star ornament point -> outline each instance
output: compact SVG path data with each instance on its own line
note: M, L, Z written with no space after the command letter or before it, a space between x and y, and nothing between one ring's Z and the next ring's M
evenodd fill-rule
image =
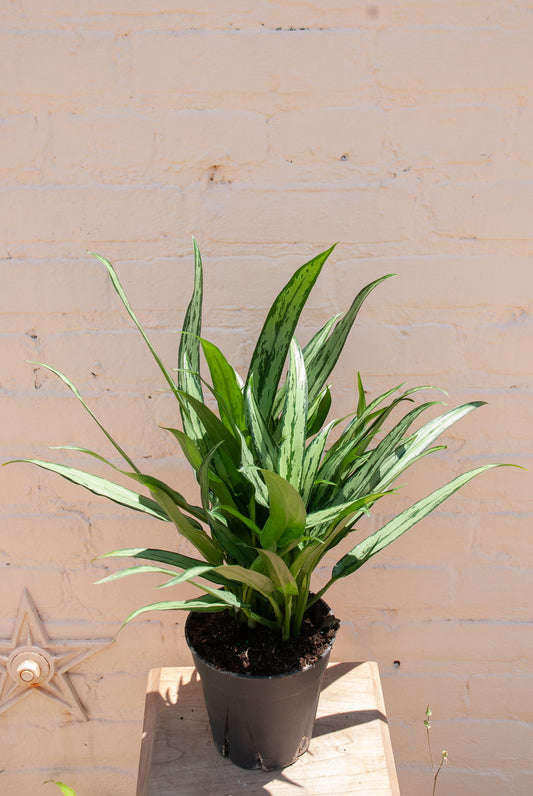
M112 639L73 639L51 640L40 617L29 591L25 588L23 592L12 634L11 639L0 639L0 713L5 712L17 702L36 690L58 702L78 719L84 721L88 720L88 715L69 677L69 671L84 660L112 642Z

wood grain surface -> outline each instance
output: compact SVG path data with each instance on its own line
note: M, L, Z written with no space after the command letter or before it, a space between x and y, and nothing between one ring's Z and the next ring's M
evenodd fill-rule
M289 796L327 796L365 794L369 796L400 796L377 665L374 661L361 663L331 663L325 675L310 749L291 766L281 771L243 770L221 757L214 747L197 672L191 667L153 669L149 674L136 796Z

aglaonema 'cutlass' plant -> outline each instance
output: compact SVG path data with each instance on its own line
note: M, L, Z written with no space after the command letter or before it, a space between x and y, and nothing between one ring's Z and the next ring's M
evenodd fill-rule
M165 577L164 588L190 581L200 590L198 598L162 601L136 609L126 621L148 611L159 609L204 612L229 610L241 621L279 631L283 639L299 635L304 612L337 581L353 573L478 474L498 464L484 465L457 477L397 515L378 530L360 541L333 566L329 580L312 595L311 576L326 555L356 529L358 522L378 500L393 491L396 480L413 463L444 446L434 444L445 430L484 402L475 401L456 407L418 426L417 419L437 402L424 402L409 409L392 423L393 414L427 386L404 390L401 384L367 403L360 375L356 410L347 418L327 421L332 400L328 380L364 300L389 274L362 288L345 314L331 318L302 350L294 337L297 324L312 288L334 246L299 268L273 302L260 334L244 382L215 344L201 337L203 274L199 248L194 240L194 286L180 338L177 371L166 369L130 305L112 264L99 255L124 306L148 346L178 404L183 427L166 429L175 439L197 476L201 505L192 505L175 487L141 471L94 415L70 379L55 369L43 364L66 384L88 410L126 464L122 472L147 491L150 497L92 474L68 466L34 459L26 460L127 507L173 524L190 545L192 555L152 548L117 550L106 555L149 561L107 576L106 581L144 572L157 573ZM75 448L82 452L111 464L92 450ZM200 375L202 353L209 373ZM334 428L336 441L327 444Z

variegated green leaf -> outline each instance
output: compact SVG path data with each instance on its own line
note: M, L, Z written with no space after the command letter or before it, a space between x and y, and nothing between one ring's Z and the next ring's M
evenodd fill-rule
M132 491L101 477L64 465L33 459L19 459L5 464L14 463L14 461L31 463L41 468L57 474L70 481L87 489L97 495L105 497L118 504L134 510L146 513L158 519L168 521L167 515L155 501Z
M322 457L329 434L332 429L339 421L332 421L317 434L307 447L304 457L301 479L300 491L304 504L307 505L319 470Z
M172 578L176 577L176 573L174 571L152 565L139 565L120 570L104 577L96 582L97 585L113 581L136 574L143 574L147 573L156 574L162 574ZM202 567L207 570L212 569L209 567Z
M329 384L322 391L308 411L308 416L306 436L308 438L320 432L331 408L332 398Z
M173 499L171 492L157 486L152 486L151 491L152 495L166 513L171 521L175 524L181 535L185 537L204 557L208 563L216 565L222 561L222 553L218 545L214 543L200 526L185 515Z
M164 583L159 585L157 588L165 588L178 585L181 583L190 581L196 577L205 577L213 568L209 566L197 566L177 575L174 574L172 578Z
M138 473L124 473L150 490L154 488L164 491L175 503L180 509L190 514L198 520L205 523L208 521L208 515L206 511L200 507L191 504L185 499L183 495L169 486L163 481L152 476L136 472ZM196 523L197 527L200 528L202 527Z
M373 556L385 548L413 526L433 511L444 501L473 478L484 471L503 465L489 464L472 470L457 477L399 514L379 530L372 534L357 545L334 566L332 573L332 581L337 580L354 572Z
M253 376L245 388L245 409L247 426L252 439L259 466L270 470L274 469L278 457L278 453L275 442L258 405L253 388Z
M297 341L293 339L291 343L289 369L287 379L287 393L280 428L281 437L277 472L297 490L299 490L305 447L307 423L307 378L302 353Z
M304 360L307 368L307 363L313 360L317 352L325 342L333 326L342 315L341 312L328 320L324 326L316 333L303 349ZM285 398L287 386L285 381L278 391L275 400L272 414L275 418L280 414Z
M301 312L324 264L335 247L331 248L315 257L296 271L289 281L276 298L268 314L253 353L248 374L248 380L253 377L254 389L259 407L267 423L271 417L274 401L289 348Z
M128 557L157 562L173 566L177 568L187 570L196 567L205 565L204 561L180 554L173 551L148 548L129 548L109 552L99 557L101 558L114 557ZM218 584L223 584L224 580L214 573L212 570L203 577L211 582Z
M236 596L229 592L219 590L214 594L208 593L199 597L181 601L167 601L159 602L144 606L132 612L126 619L121 627L128 623L137 617L147 612L163 610L177 610L191 612L211 612L227 610L228 607L237 608L242 607L242 603Z
M192 396L199 402L203 404L203 395L200 377L200 344L199 339L201 335L203 291L203 274L201 257L198 245L193 237L194 257L194 281L193 292L185 316L178 352L178 387L182 393ZM184 431L194 440L200 439L202 435L196 414L190 415L185 406L180 401L180 410Z
M389 274L375 280L360 291L347 312L337 323L326 341L316 351L315 355L306 362L308 374L309 392L309 401L312 403L320 392L337 362L353 324L362 305L368 296L380 283L394 275Z

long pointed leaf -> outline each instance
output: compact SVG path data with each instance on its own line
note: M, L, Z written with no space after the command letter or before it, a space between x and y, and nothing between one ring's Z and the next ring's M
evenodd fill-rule
M127 312L139 331L171 389L174 390L176 385L146 334L142 326L136 316L129 302L115 270L109 260L91 251L90 254L100 261L106 268L110 277L113 286L121 300Z
M487 470L504 465L490 464L472 470L457 477L450 482L416 503L395 517L379 530L372 534L357 545L334 566L332 573L332 580L336 580L354 572L373 556L385 548L418 522L424 518L455 492L479 474Z
M361 307L367 297L380 283L394 275L388 274L377 279L362 289L357 295L348 311L338 322L328 338L316 352L311 361L306 362L308 370L309 392L309 401L313 402L321 390L338 360L354 322Z
M287 379L287 393L280 427L281 437L278 465L278 473L290 483L299 491L305 447L307 424L308 397L307 392L307 379L305 367L301 350L295 338L291 341L289 369Z
M162 563L186 570L191 568L205 565L204 561L171 551L158 549L146 548L131 548L112 551L100 556L100 558L117 557L128 557L157 562ZM216 584L223 584L225 581L212 570L203 577Z
M444 414L428 422L414 433L404 446L405 450L399 451L395 462L389 467L383 465L383 472L380 484L381 488L385 483L390 483L408 467L448 428L473 410L485 405L485 401L475 401L455 407Z
M326 340L334 324L343 316L341 312L328 320L324 325L312 338L306 345L303 350L304 361L306 364L313 359L317 352L322 346ZM285 382L280 388L277 393L272 414L275 418L280 413L285 399L287 386Z
M169 495L179 508L189 513L194 517L204 523L208 522L208 513L199 507L191 504L186 500L182 494L173 489L164 482L152 476L140 473L124 473L149 489L156 488L162 490Z
M227 610L230 607L237 608L243 605L231 592L217 591L216 596L210 593L194 598L182 601L166 601L154 603L135 610L127 617L121 627L144 613L151 611L168 610L178 610L190 612L211 612Z
M178 352L178 386L181 391L189 394L203 404L203 395L200 377L200 344L199 339L201 334L203 287L203 274L201 256L197 242L193 237L194 257L194 281L193 292L185 316ZM180 410L184 431L194 439L201 437L201 431L196 417L189 415L180 401Z
M252 356L248 378L253 376L255 394L263 416L269 423L279 382L292 338L302 310L324 264L333 250L333 246L304 265L296 272L278 295L269 311Z
M256 399L253 387L253 378L252 376L245 388L245 409L247 425L257 457L259 466L271 470L275 469L275 464L277 460L278 452L270 431L262 415Z
M96 582L97 585L121 579L128 576L135 574L153 573L154 574L163 574L172 578L176 577L176 573L174 571L152 565L137 565L139 566L130 567L126 569L120 570L104 577ZM211 567L207 567L206 569L211 569Z
M241 431L245 432L244 400L237 374L218 347L201 337L200 342L211 376L213 390L217 400L221 420L232 430L235 424ZM232 420L231 424L227 418L228 413Z
M33 362L33 363L45 368L61 379L65 384L73 393L101 430L113 446L129 465L132 469L137 470L137 468L135 464L111 435L99 421L81 395L76 387L64 373L44 363Z
M200 526L185 515L176 503L172 495L172 491L158 486L153 485L150 488L152 495L176 526L180 534L190 542L204 557L208 563L216 565L222 561L222 553L218 545L214 543Z
M168 521L167 515L155 501L125 488L108 480L65 465L58 464L35 459L22 459L4 463L8 464L16 461L31 463L41 468L55 473L72 482L85 488L94 494L105 497L118 504L134 510L146 513L161 520Z

